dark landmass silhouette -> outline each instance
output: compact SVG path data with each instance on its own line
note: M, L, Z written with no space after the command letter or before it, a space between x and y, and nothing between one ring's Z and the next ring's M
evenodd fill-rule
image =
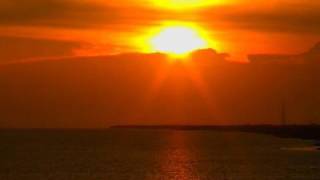
M207 124L219 125L246 124L283 124L283 104L285 104L286 124L307 124L320 122L320 66L316 64L296 64L296 63L260 65L252 63L239 63L227 61L227 55L218 53L211 49L195 52L187 62L181 61L170 61L165 54L145 54L133 53L111 56L66 58L19 62L4 65L0 65L0 128L99 128L108 127L115 124L148 124L152 125L165 124L186 124L190 125Z
M113 126L109 128L114 129L126 129L149 130L189 130L196 131L200 130L215 131L222 131L226 132L231 131L245 132L265 134L272 135L283 138L293 138L309 140L315 140L315 146L319 147L318 149L320 150L320 125L233 125L225 126L203 125L198 125L194 126L186 125L169 125L151 126L145 125L147 126L141 125L129 125L125 126Z
M251 63L267 64L271 63L286 64L291 64L295 63L296 64L300 64L311 63L311 64L315 63L320 64L320 42L316 44L316 45L306 52L301 54L283 55L285 54L257 54L249 55L248 58Z

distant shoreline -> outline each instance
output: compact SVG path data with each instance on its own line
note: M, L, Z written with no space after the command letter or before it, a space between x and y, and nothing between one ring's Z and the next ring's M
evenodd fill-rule
M228 126L202 125L160 125L156 126L148 125L122 125L120 126L113 126L109 128L114 129L142 129L149 130L147 129L168 130L202 130L225 131L233 131L248 132L262 134L266 134L275 136L283 138L294 138L308 140L315 140L315 146L319 148L316 149L320 150L320 125L289 125L285 126L279 125L232 125Z
M297 139L310 140L314 141L314 147L315 145L319 151L320 149L320 125L288 125L284 126L280 125L119 125L115 126L100 128L0 128L0 135L4 133L4 134L13 132L17 133L32 132L43 132L51 134L55 134L58 132L68 132L72 133L75 132L80 133L83 131L90 132L94 133L99 132L99 133L107 130L120 130L124 129L139 130L171 130L194 131L199 131L204 130L209 131L232 132L244 132L270 135L282 138L293 138Z

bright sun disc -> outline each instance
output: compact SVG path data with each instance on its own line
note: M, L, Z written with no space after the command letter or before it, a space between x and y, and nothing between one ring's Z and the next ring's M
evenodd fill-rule
M183 27L177 26L175 27L168 27L163 29L156 35L151 40L151 45L155 52L156 51L173 55L184 55L189 53L195 50L205 48L207 47L207 43L205 41L196 30L189 27Z

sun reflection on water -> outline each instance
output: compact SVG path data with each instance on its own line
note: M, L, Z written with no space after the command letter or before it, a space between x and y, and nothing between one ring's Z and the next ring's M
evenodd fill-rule
M192 148L189 147L189 140L186 134L182 132L176 131L172 131L167 136L167 145L160 152L158 156L159 170L160 173L155 176L157 177L151 177L151 179L165 179L184 180L188 180L192 179L195 180L200 178L197 173L195 161L194 152L191 152Z

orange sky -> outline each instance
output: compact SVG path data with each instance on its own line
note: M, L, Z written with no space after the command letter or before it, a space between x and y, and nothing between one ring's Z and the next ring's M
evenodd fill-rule
M130 52L145 52L147 48L143 48L145 42L136 43L136 39L142 36L151 29L161 27L164 22L172 21L182 23L193 23L208 34L207 38L212 42L210 46L218 51L230 53L232 60L245 60L248 53L295 53L302 52L309 48L320 39L320 15L319 11L320 3L316 1L290 0L270 0L266 2L242 0L231 0L227 1L217 0L212 1L200 0L120 0L114 1L92 0L30 0L26 1L12 0L1 0L0 5L0 39L0 51L4 59L62 56L87 55L95 55ZM33 45L25 49L29 41ZM34 52L43 52L38 54Z
M200 0L65 0L0 0L0 127L106 127L113 124L257 124L281 123L283 103L287 108L287 116L289 123L313 123L320 121L320 88L319 84L320 30L320 3L315 0L270 0L265 2L250 0L214 0L210 1ZM241 63L233 61L252 62ZM168 57L162 53L169 53Z

